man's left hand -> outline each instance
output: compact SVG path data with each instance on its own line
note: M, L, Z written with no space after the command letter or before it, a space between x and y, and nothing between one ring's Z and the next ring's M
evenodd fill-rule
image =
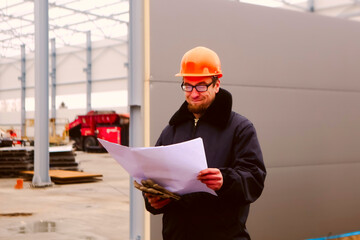
M197 179L201 181L203 183L207 185L207 187L215 191L219 190L222 187L223 183L223 178L222 174L220 170L216 168L208 168L199 172Z
M168 204L172 201L170 198L162 198L156 195L151 194L149 193L145 193L147 200L152 207L156 209L160 209L167 205Z

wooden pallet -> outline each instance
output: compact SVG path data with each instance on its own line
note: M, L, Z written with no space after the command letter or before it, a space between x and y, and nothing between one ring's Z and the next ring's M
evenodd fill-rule
M49 175L54 183L61 184L81 183L88 182L100 181L102 176L104 175L100 174L96 174L83 172L76 171L62 170L49 170ZM35 171L23 171L20 173L28 175L33 175Z

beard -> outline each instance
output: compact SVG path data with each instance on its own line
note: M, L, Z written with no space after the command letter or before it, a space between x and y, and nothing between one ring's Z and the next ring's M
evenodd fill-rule
M205 106L205 104L196 105L192 104L188 104L188 110L192 113L197 114L201 114L205 113L205 112L207 108L207 106Z

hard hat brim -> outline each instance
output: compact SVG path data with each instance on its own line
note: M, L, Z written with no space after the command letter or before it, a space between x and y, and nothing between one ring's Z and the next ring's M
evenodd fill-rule
M222 74L216 73L212 74L206 73L208 74L190 74L178 73L174 75L177 77L199 77L214 76L218 76L218 78L221 78L222 76Z

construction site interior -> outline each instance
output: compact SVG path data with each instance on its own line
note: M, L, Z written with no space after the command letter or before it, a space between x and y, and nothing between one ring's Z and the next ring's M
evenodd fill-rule
M256 128L267 171L264 191L259 199L251 205L247 228L253 240L291 240L360 239L360 153L359 149L360 129L360 73L358 61L360 54L360 0L138 0L103 0L99 1L77 0L0 0L0 240L126 240L162 240L162 215L152 215L145 210L139 184L135 186L129 173L107 152L98 139L127 147L153 147L162 131L184 100L181 82L175 75L178 71L181 58L186 51L196 46L205 46L215 50L219 55L224 75L220 86L232 93L233 110L249 118ZM50 181L42 186L39 176L49 177Z

